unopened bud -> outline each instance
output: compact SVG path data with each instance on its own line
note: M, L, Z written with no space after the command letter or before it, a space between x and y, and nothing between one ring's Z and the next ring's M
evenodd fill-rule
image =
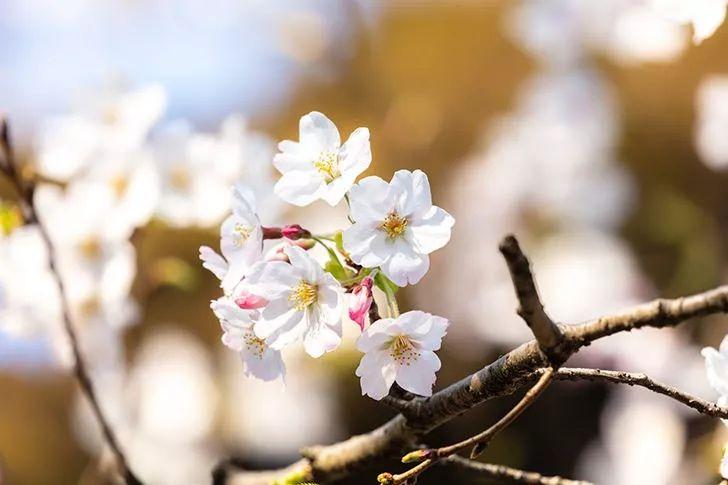
M373 279L371 276L367 276L357 285L353 288L350 297L350 302L348 311L350 319L356 323L362 331L364 330L365 320L373 301L372 294Z
M281 230L281 234L283 237L294 241L303 238L310 238L311 234L308 230L304 229L298 224L284 226Z
M384 485L392 485L394 482L394 478L392 474L387 472L378 475L377 480L379 484Z
M433 450L427 449L419 449L421 450L416 450L409 453L402 457L401 462L404 463L415 463L423 461L431 458L433 454Z

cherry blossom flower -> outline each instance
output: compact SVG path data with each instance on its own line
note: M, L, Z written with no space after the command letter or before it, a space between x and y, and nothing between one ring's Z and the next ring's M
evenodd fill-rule
M224 345L240 354L246 376L253 376L264 381L271 381L285 376L285 367L279 350L272 349L263 339L257 337L253 329L257 312L241 309L237 303L226 297L222 297L212 302L211 307L220 321L223 332L222 341Z
M711 347L706 347L702 349L701 353L705 359L705 364L708 381L711 387L720 394L718 402L721 406L728 405L728 335L722 341L718 350Z
M380 266L385 275L399 286L416 283L425 275L429 268L428 254L446 245L450 238L454 218L441 208L432 205L429 182L426 175L420 170L413 171L398 170L389 184L378 177L366 177L350 190L351 216L355 223L343 232L343 246L354 262L368 268Z
M206 246L200 247L200 258L203 262L203 266L217 276L221 281L221 286L226 294L230 294L242 280L253 265L262 258L263 244L262 228L256 210L255 196L246 188L241 186L235 186L232 191L232 214L225 219L220 229L221 239L220 244L222 255L217 254L214 250Z
M712 36L725 20L727 0L652 0L651 6L660 14L676 22L683 24L692 24L693 30L693 42L698 45L704 40Z
M299 206L305 206L321 198L333 206L339 203L361 173L369 167L372 158L369 140L369 130L365 128L357 128L342 147L338 130L331 120L320 112L312 112L300 118L299 131L299 142L284 140L279 145L280 152L274 157L274 165L283 175L274 188L275 193L287 202Z
M279 350L299 339L303 340L304 348L309 355L315 358L335 349L340 344L342 331L341 322L344 306L344 297L342 287L330 273L325 273L319 264L305 251L299 247L293 245L284 249L290 260L290 264L281 261L263 262L256 264L246 278L245 287L251 293L262 297L270 302L262 311L260 317L254 328L257 336L262 339L275 350Z
M355 286L350 295L349 311L349 318L358 325L363 332L365 325L365 320L373 301L372 291L373 279L371 276L367 276L356 286Z
M166 105L166 93L160 85L150 85L134 90L126 90L116 87L91 93L84 97L78 110L71 114L49 118L40 129L40 137L36 140L37 168L41 174L59 180L68 180L97 159L107 153L130 151L140 147L144 141L150 129L163 113Z
M419 311L411 311L401 315L395 319L390 318L378 320L363 331L357 342L357 348L365 354L356 370L356 375L360 377L362 393L376 400L380 400L387 395L393 383L397 382L403 389L422 396L431 396L434 383L436 379L435 373L440 369L440 361L434 351L439 350L442 340L446 333L449 322L444 318Z

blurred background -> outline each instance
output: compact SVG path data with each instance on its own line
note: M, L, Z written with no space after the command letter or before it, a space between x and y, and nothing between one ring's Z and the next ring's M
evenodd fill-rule
M496 244L505 233L516 232L530 257L547 310L560 322L575 323L658 296L675 297L728 282L728 26L696 47L689 28L666 21L637 0L447 1L340 2L336 1L0 0L0 109L8 115L25 172L47 181L40 209L63 256L75 320L104 407L113 418L134 469L151 484L209 483L210 470L220 458L235 455L252 468L286 465L303 445L332 442L380 425L394 413L359 393L355 324L345 325L345 344L317 361L289 351L287 386L244 378L239 357L220 344L220 327L208 304L220 295L217 279L199 265L198 246L218 247L219 225L229 208L228 189L235 181L252 185L261 201L263 224L298 223L317 232L346 227L345 210L320 203L296 211L271 196L276 176L270 163L278 139L297 139L298 118L313 109L327 113L345 137L359 125L372 130L373 165L367 173L389 179L396 168L422 169L430 176L434 202L452 213L457 221L450 244L433 255L431 271L419 285L402 290L400 307L444 315L453 322L442 351L437 390L474 371L530 337L514 311L516 302ZM57 299L35 233L23 227L11 188L2 180L0 190L0 484L103 483L109 457L102 453L97 429L68 369L68 350L59 327ZM588 383L558 382L484 453L485 461L616 485L714 483L727 433L721 424L644 390ZM728 329L726 318L706 318L669 331L643 330L600 341L573 358L570 364L640 372L713 401L699 349L718 345ZM515 397L489 402L428 436L431 446L453 442L488 426L508 409ZM462 472L440 468L422 476L421 483L479 483ZM390 461L346 483L372 483L377 473L400 466Z

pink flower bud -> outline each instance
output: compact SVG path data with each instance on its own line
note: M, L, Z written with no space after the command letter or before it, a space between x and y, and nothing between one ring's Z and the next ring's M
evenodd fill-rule
M267 305L268 301L265 299L256 295L251 294L244 291L235 299L235 303L242 309L249 310L258 309L263 307Z
M356 286L352 290L350 298L349 310L349 315L350 319L358 324L362 331L364 330L366 316L372 304L372 291L373 279L369 276L367 276Z
M309 238L311 235L309 231L304 229L298 224L284 226L281 230L281 235L286 238L290 240L297 240L303 238Z

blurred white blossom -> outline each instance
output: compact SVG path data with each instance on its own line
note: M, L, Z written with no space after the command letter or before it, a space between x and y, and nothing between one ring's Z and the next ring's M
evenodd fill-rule
M693 42L698 45L704 40L712 36L725 20L727 0L651 0L651 4L655 11L669 19L682 24L691 24L693 28Z
M67 115L58 116L47 119L39 129L39 135L36 141L36 166L39 173L54 179L67 180L99 159L118 152L124 153L133 151L141 146L154 123L161 117L166 105L166 94L160 85L149 85L133 91L129 91L115 87L88 93L81 99L76 111Z
M728 76L720 75L714 75L706 78L699 85L696 96L696 120L694 137L698 153L704 163L711 169L720 170L728 168L728 139L725 135L728 125Z

